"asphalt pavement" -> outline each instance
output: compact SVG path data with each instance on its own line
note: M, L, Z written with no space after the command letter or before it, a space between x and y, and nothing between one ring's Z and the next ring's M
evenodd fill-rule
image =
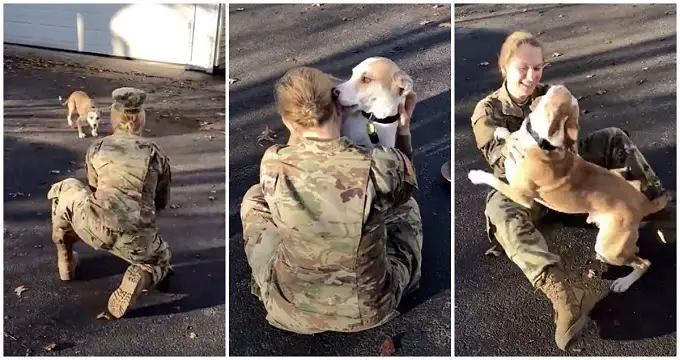
M534 33L544 45L547 61L552 64L544 71L543 82L563 83L578 97L582 113L580 118L581 134L609 126L626 128L667 189L676 190L676 5L525 5L505 4L501 5L457 5L455 9L455 280L455 356L546 356L565 355L554 346L553 308L542 293L533 289L517 267L504 255L497 258L483 255L490 245L485 236L483 210L488 188L471 184L467 177L469 169L489 169L476 147L471 128L470 116L477 102L500 86L501 78L496 66L498 53L505 37L512 31L523 29ZM653 265L643 277L625 293L608 295L592 313L593 320L583 336L567 354L577 356L676 356L676 245L656 242L648 231L643 231L639 242L642 256L650 259ZM540 228L551 250L561 256L571 278L595 289L607 285L611 279L625 274L629 269L607 267L594 260L595 228L585 225L582 218L559 216L548 219ZM587 275L589 269L596 270L596 277L590 280Z
M111 356L161 356L225 355L225 137L225 77L202 75L159 65L5 46L4 59L4 322L4 355ZM170 158L173 173L170 207L158 215L159 232L170 245L176 274L170 282L168 294L152 291L141 296L134 309L119 321L104 321L96 317L105 309L109 295L118 285L127 266L124 261L104 252L97 252L82 243L75 245L82 261L77 281L66 283L59 280L56 263L56 250L51 241L50 205L46 195L51 184L71 176L85 181L85 151L94 138L79 139L76 130L68 127L66 120L67 109L59 105L58 96L66 97L74 90L83 89L105 110L111 103L111 91L120 86L134 86L147 91L147 119L145 135L153 138ZM109 113L104 111L100 136L110 135Z
M449 356L451 352L451 226L451 186L440 174L440 166L450 159L451 93L451 49L450 6L417 5L321 4L276 5L272 4L230 4L229 12L229 182L229 356L275 355L356 356L376 356L383 338L394 338L397 347L395 355L416 355ZM389 57L413 77L420 101L415 110L412 129L419 188L415 196L421 207L424 229L422 281L420 290L404 299L403 314L393 321L376 329L354 334L324 333L311 336L294 334L278 330L266 324L264 308L250 291L250 271L244 254L239 211L242 198L249 187L258 182L259 161L267 146L258 146L256 139L267 126L277 133L276 143L284 143L289 135L273 110L273 83L289 69L299 66L311 66L341 78L349 78L352 67L368 57L377 55Z

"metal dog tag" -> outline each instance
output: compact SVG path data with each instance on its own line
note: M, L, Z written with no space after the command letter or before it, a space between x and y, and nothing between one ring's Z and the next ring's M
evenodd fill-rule
M372 144L376 144L379 142L379 138L377 133L375 130L375 126L372 120L367 123L366 131Z

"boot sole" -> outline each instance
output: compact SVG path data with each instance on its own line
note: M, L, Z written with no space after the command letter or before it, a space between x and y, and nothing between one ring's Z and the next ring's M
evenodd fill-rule
M558 347L565 352L569 344L578 337L579 337L590 319L590 315L584 315L575 322L566 332L559 340L557 343Z
M127 270L118 289L115 290L110 297L108 303L108 307L109 313L117 319L123 317L131 307L141 293L143 289L142 281L143 277L142 270L135 267Z

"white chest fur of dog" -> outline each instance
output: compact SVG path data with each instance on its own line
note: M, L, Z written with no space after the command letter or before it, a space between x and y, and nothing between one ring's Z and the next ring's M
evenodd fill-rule
M349 114L343 123L341 133L359 145L367 147L383 146L388 147L395 147L397 130L399 122L399 106L405 104L406 97L413 88L413 82L410 76L403 71L391 60L383 57L372 57L363 61L353 68L351 78L337 86L333 90L338 102ZM367 130L370 117L372 121L377 135L377 143L372 142Z

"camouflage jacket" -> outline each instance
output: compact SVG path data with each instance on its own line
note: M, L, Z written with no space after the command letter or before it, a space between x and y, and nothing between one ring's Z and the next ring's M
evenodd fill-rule
M507 90L505 81L501 87L477 103L471 118L473 131L478 149L480 149L485 159L492 169L495 175L503 178L505 173L503 149L505 144L503 140L498 140L494 139L494 132L497 127L503 127L507 129L511 132L517 131L525 118L530 112L530 106L534 99L545 94L551 85L545 84L539 84L536 88L531 96L521 104L515 102L510 96Z
M301 139L293 145L274 145L265 152L260 167L260 182L274 221L280 233L282 244L274 260L268 298L304 328L321 331L358 331L375 326L392 314L395 307L396 281L392 281L391 269L387 256L385 219L386 211L407 201L417 184L413 167L407 157L398 150L391 148L368 149L354 145L348 138L333 140Z
M148 227L155 227L155 211L165 208L169 201L171 176L169 160L153 141L134 135L117 133L93 142L87 151L86 160L88 184L94 189L93 203L98 207L102 214L103 225L113 230L124 232L132 232Z

